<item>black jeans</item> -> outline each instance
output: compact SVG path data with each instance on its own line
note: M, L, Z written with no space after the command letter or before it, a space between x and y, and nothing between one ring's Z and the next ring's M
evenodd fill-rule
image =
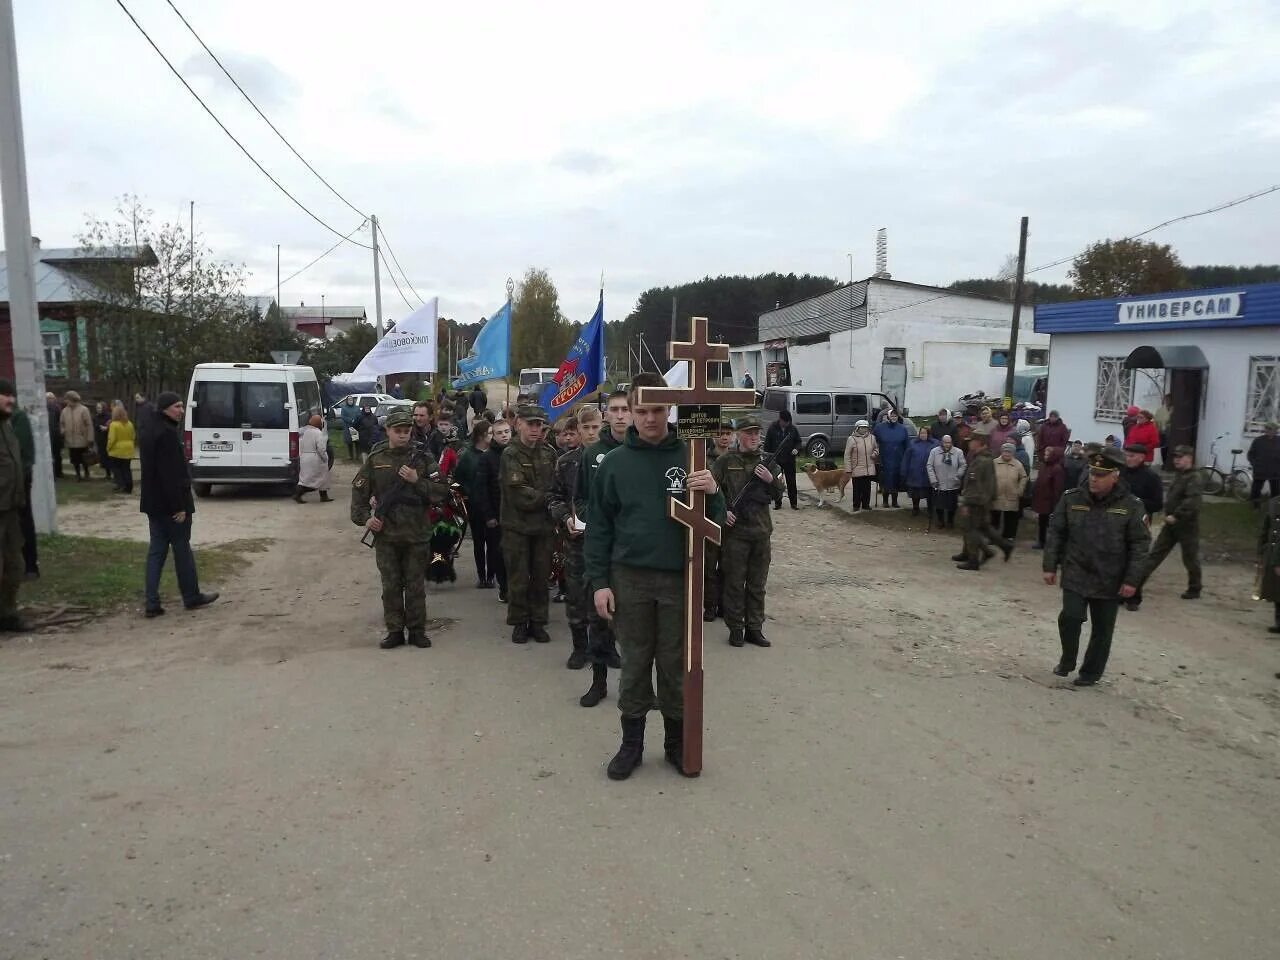
M199 598L201 592L193 553L190 544L192 524L192 517L189 513L181 524L168 515L149 515L150 543L147 556L145 590L147 609L158 609L161 605L159 590L161 575L170 547L173 551L175 572L184 604L190 604Z
M1039 546L1043 547L1046 543L1047 532L1052 513L1037 515L1038 525L1038 531L1037 542Z
M797 480L796 464L794 460L784 461L780 459L777 462L786 485L786 494L791 506L795 507L798 503ZM776 503L781 504L781 494L775 494Z
M64 445L61 434L55 437L51 435L51 452L54 476L58 478L63 477L63 464L62 453Z
M87 447L68 447L69 459L77 478L80 478L82 467L87 480L90 476L90 468L86 459Z
M493 563L488 554L488 543L487 530L484 522L477 511L472 510L468 515L468 521L473 543L473 556L478 580L485 582L492 576L496 576L496 571L492 570Z
M501 544L502 538L501 527L496 525L490 528L486 523L484 527L485 551L487 566L487 571L490 577L496 580L501 591L505 593L507 589L507 573Z
M1262 498L1262 492L1264 485L1269 486L1269 493L1270 497L1280 496L1280 478L1276 477L1260 477L1255 475L1252 481L1250 500L1256 505L1260 503Z
M958 503L959 490L938 490L932 490L931 506L936 512L940 525L947 525L954 527Z
M1000 531L1003 539L1011 541L1015 540L1021 516L1021 510L1014 511L991 511L991 525Z
M31 497L33 480L29 478L26 481L26 502L21 512L20 522L23 538L23 551L26 574L38 574L38 567L37 536L35 531Z
M871 509L872 489L872 476L862 476L852 478L852 506L853 510L864 509Z
M133 493L133 481L131 460L122 458L110 458L111 473L116 486L125 493Z
M913 511L919 510L920 500L924 500L926 512L931 509L932 497L933 492L931 488L927 487L908 487L908 494L912 502Z

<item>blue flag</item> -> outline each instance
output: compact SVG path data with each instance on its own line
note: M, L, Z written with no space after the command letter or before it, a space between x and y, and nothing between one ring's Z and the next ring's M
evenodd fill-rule
M452 381L452 388L457 389L487 380L508 376L511 306L510 300L489 318L477 336L469 356L458 361L459 377Z
M604 348L603 291L599 303L593 316L573 344L553 380L544 387L539 399L539 405L545 409L552 423L604 382Z

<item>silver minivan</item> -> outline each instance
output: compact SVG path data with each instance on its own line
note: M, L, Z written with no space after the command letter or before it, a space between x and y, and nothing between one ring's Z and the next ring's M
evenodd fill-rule
M840 455L858 420L864 419L873 425L882 411L898 407L885 393L847 388L770 387L765 389L761 407L761 421L766 430L775 421L780 411L788 410L800 435L805 453L816 459Z

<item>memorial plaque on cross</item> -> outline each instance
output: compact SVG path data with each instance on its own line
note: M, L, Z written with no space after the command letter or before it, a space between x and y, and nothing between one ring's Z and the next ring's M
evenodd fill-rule
M707 540L718 545L721 541L721 527L706 516L705 493L688 491L688 503L672 497L669 501L670 517L687 527L685 585L685 651L683 697L684 710L682 767L687 775L697 775L702 770L703 670L703 607ZM643 405L722 405L755 406L755 391L750 389L717 388L709 386L709 364L727 362L730 358L728 345L708 343L708 319L694 316L691 320L691 338L687 341L674 341L669 346L670 359L689 361L689 386L684 388L640 387L637 402ZM704 439L687 440L689 474L706 469L706 447Z

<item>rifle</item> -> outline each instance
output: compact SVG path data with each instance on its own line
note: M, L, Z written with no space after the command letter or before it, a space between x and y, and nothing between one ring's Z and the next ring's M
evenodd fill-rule
M767 488L765 483L756 476L753 470L749 477L747 482L726 509L738 516L744 516L758 506L768 506L773 500L773 495ZM768 468L772 467L780 451L775 450L762 457L758 464Z
M385 521L390 511L398 505L422 505L422 500L412 486L399 477L398 473L393 485L377 503L372 512L372 517ZM405 465L417 470L429 452L421 441L414 441L409 444L410 455ZM359 542L370 548L374 548L377 534L367 527ZM434 473L430 478L437 478L439 473Z

